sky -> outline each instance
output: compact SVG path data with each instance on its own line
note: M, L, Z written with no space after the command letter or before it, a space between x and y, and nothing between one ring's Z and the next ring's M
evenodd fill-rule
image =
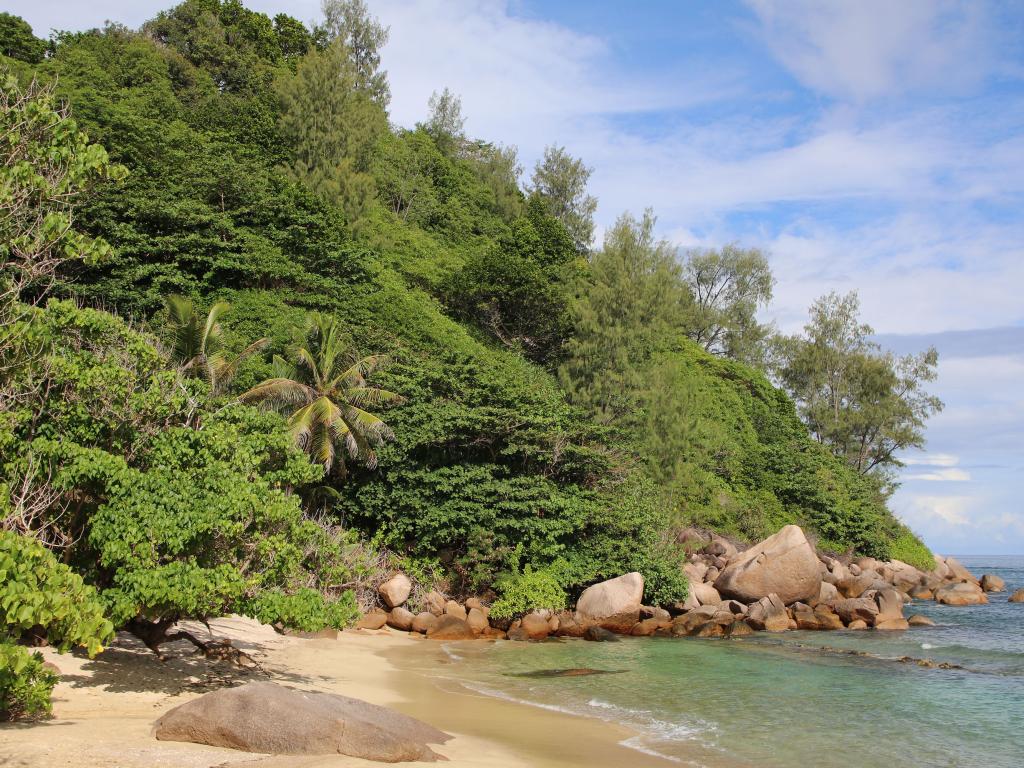
M392 84L391 120L408 127L425 117L430 93L447 87L461 96L468 134L517 147L527 175L547 144L558 143L592 167L599 234L624 211L655 210L660 234L682 247L713 247L732 242L766 249L778 284L765 316L786 333L800 330L812 300L828 291L859 291L863 317L884 345L904 354L935 345L940 353L939 377L932 387L947 406L928 423L926 450L909 452L892 508L936 551L963 554L1024 554L1024 95L1024 4L943 0L744 0L714 2L577 0L367 0L371 11L391 28L382 59ZM23 16L43 38L52 28L79 30L114 20L135 28L173 0L4 0L4 10ZM247 0L250 8L314 21L319 0Z

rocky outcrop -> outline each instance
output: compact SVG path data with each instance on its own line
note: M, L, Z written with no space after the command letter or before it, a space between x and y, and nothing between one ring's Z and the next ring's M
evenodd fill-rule
M585 625L596 624L607 629L625 634L638 622L644 587L644 579L640 573L634 572L587 587L579 598L576 608L577 620Z
M378 593L381 599L388 608L395 608L404 604L409 597L412 589L412 582L405 574L399 573L382 583L378 588Z
M416 719L360 700L333 694L292 690L271 682L258 682L212 692L174 708L162 716L155 724L155 735L158 740L190 742L250 752L277 755L344 755L380 762L433 761L439 757L428 745L445 743L450 736Z
M715 605L722 602L722 597L712 584L704 583L690 583L690 590L700 605Z
M986 592L1000 592L1005 591L1006 587L1005 582L1001 577L991 574L984 574L981 578L980 583L981 589Z
M754 629L768 631L784 631L789 628L790 619L782 599L777 595L773 593L750 605L747 615L747 623Z
M721 595L750 603L773 594L785 604L811 600L817 597L820 591L821 575L816 554L799 527L789 524L778 532L733 558L713 583Z
M983 604L988 603L988 599L978 584L973 581L964 581L944 586L935 591L935 600L941 604L956 606L963 606Z

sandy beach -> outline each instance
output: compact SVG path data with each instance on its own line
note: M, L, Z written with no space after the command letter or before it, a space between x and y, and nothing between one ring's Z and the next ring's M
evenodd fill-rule
M258 660L264 673L208 661L183 642L167 646L170 657L164 664L132 637L122 633L114 644L95 659L44 650L44 655L61 669L61 681L54 693L53 719L35 723L0 725L0 765L4 768L36 768L64 766L87 768L206 768L216 766L258 766L264 768L337 768L377 764L343 756L308 757L268 756L185 743L157 741L151 734L152 723L169 709L216 688L241 681L268 679L296 688L339 693L389 707L421 719L455 736L434 750L449 759L452 766L653 766L667 763L618 744L633 734L626 728L484 696L462 686L450 675L436 675L449 661L440 644L391 631L344 631L336 639L287 637L248 620L229 618L210 622L215 637L227 637ZM207 632L201 625L192 628L198 634Z

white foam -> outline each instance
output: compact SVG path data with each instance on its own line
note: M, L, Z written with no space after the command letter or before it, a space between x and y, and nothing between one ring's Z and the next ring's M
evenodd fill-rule
M463 660L463 657L457 654L446 644L442 644L442 649L451 661L459 661Z

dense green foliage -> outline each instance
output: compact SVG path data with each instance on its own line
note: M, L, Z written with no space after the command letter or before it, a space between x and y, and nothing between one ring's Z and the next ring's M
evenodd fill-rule
M352 589L372 582L375 551L452 593L496 596L495 616L564 606L589 583L637 569L645 575L647 601L667 605L686 597L677 529L698 524L752 540L797 521L830 548L923 563L928 553L888 512L878 486L810 437L791 400L744 360L758 359L765 333L753 316L772 290L763 256L738 249L692 255L686 264L654 234L654 216L622 217L599 249L591 250L595 201L585 191L590 169L558 147L548 150L525 194L515 150L466 137L458 97L442 91L427 122L408 131L387 126L388 91L378 55L386 34L358 0L329 0L324 24L311 31L284 14L271 19L232 0L187 0L135 32L119 27L60 36L45 61L10 60L6 141L19 113L43 120L5 169L3 193L29 188L18 217L5 219L4 265L12 340L3 351L0 458L9 506L2 525L63 549L69 565L97 590L109 618L158 644L175 620L234 611L304 629L345 625L357 611ZM60 238L31 231L32 214L61 216ZM25 87L34 74L70 103L76 123L45 90ZM48 164L47 146L61 148L73 172ZM46 679L29 661L28 698ZM44 304L40 284L64 298Z
M43 667L40 653L31 653L14 643L43 641L63 652L78 645L91 656L102 650L102 645L113 635L113 625L104 617L104 609L93 588L84 584L82 577L57 560L51 552L32 538L0 530L0 720L45 714L50 710L50 693L57 677Z

